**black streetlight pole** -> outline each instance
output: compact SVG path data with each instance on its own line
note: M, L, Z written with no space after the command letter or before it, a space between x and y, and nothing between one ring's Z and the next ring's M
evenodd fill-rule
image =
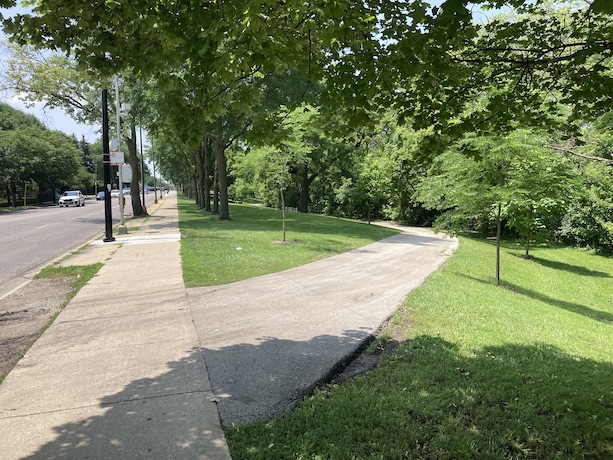
M111 191L111 171L110 158L109 135L109 131L108 108L107 103L108 97L108 93L107 89L103 89L102 94L102 129L103 157L104 179L104 187L105 193L104 197L105 205L105 228L106 236L103 241L106 242L110 242L115 241L112 231L112 211L110 189Z

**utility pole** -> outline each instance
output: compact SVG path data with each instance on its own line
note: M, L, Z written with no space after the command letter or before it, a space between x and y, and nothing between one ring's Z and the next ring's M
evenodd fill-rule
M119 199L120 219L120 223L118 229L118 234L126 234L127 230L124 219L124 203L123 188L122 167L121 163L118 167L119 176ZM115 75L116 111L117 139L117 146L120 152L121 150L121 138L120 115L119 86L119 75Z
M104 242L111 242L115 240L112 231L112 214L111 197L110 193L111 189L111 169L110 160L109 137L108 104L108 92L106 88L102 92L102 123L103 129L102 133L103 153L103 165L104 187L105 194L104 198L105 206L105 235Z
M153 153L152 156L153 164L153 168L154 188L154 203L156 204L158 203L157 190L156 170L155 153L153 149L153 139L151 139L151 149Z
M142 195L142 205L145 211L145 213L147 213L146 209L145 200L145 187L146 187L144 179L144 162L143 147L142 126L141 121L139 115L139 122L140 144L141 167L141 173Z

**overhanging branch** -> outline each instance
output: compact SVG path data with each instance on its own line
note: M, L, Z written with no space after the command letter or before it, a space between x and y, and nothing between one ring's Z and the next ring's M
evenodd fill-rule
M578 152L566 148L550 145L549 144L548 148L560 152L564 153L583 158L588 160L599 161L604 162L609 164L613 164L613 159L609 159L605 158L582 154Z

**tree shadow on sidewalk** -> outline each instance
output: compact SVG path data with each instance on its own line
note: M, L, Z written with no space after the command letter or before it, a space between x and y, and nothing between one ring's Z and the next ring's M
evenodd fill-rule
M362 377L361 388L368 387L368 398L358 385L340 386L339 391L355 392L336 401L333 392L324 398L309 398L302 403L321 416L304 418L302 452L286 452L284 437L297 435L286 432L280 420L272 420L247 442L251 453L260 451L270 458L395 458L391 449L405 452L404 458L433 458L455 452L454 458L493 458L502 451L513 457L550 458L562 452L569 458L609 458L613 451L613 396L610 385L613 368L610 364L574 357L546 344L528 346L512 344L482 348L469 354L463 353L453 344L437 337L421 336L400 344L395 353L383 360L379 369ZM241 344L215 349L196 349L183 359L169 362L168 371L156 377L134 380L120 392L101 398L98 414L55 425L53 429L57 437L28 458L45 459L74 458L197 458L218 459L227 458L222 432L211 428L216 416L215 400L222 410L238 409L233 417L240 425L250 418L273 418L289 410L335 369L332 361L327 372L314 381L305 381L325 350L336 347L358 348L366 334L361 331L347 331L341 336L320 336L304 341L264 338L257 344ZM193 366L201 369L203 353L215 391L215 398L208 392L186 387L185 380ZM398 446L377 445L355 437L356 433L370 433L374 428L397 433ZM334 404L352 405L343 409L345 419L339 424ZM241 426L240 433L249 433L250 426ZM238 458L246 444L236 446ZM378 372L385 372L385 378L378 378ZM335 448L345 449L336 456Z
M52 430L56 436L55 440L43 445L33 454L24 458L37 459L84 458L151 459L173 458L182 459L204 458L209 459L228 459L227 450L222 430L218 427L218 415L212 394L206 386L203 390L202 378L190 383L185 380L192 378L204 369L200 350L196 349L184 358L166 363L168 371L156 377L134 380L121 391L101 398L96 408L77 408L28 416L39 430L51 421L69 419L73 421L53 426ZM24 442L31 435L26 433L20 441ZM79 413L98 414L79 417Z
M282 340L269 337L263 338L259 344L242 344L217 350L195 349L182 359L166 363L167 371L155 377L138 379L126 385L122 391L102 397L95 408L80 407L29 416L36 427L50 426L56 436L54 440L43 445L27 459L85 458L158 459L166 458L189 459L227 459L227 449L219 418L218 405L220 410L231 414L230 424L274 417L288 411L320 382L326 380L337 367L338 349L356 351L370 335L364 331L349 331L340 337L322 336L303 341ZM207 367L216 384L214 394L208 385ZM36 442L36 431L32 432L26 442ZM333 351L333 357L330 361L326 351ZM203 355L211 361L204 364ZM15 443L21 443L25 440L16 438ZM67 423L57 423L62 420L72 420ZM80 418L79 413L88 414Z

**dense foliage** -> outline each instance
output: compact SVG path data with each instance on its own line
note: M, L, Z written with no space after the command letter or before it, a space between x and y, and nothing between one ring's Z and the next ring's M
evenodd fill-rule
M202 208L229 220L228 200L258 200L273 206L286 205L300 210L367 219L392 219L411 224L437 224L449 230L500 231L524 239L527 254L531 240L545 237L610 250L611 225L608 210L611 151L610 89L613 85L612 54L613 7L606 0L533 2L528 0L406 1L259 2L240 0L209 2L141 0L135 3L111 2L95 7L85 1L35 0L32 12L4 19L4 27L17 45L9 76L15 89L53 106L66 107L79 119L96 116L92 96L114 74L121 75L122 91L136 108L127 116L127 143L131 161L136 158L135 126L145 126L154 142L149 153L166 176L183 185ZM35 53L42 48L56 51L43 57ZM504 169L504 177L494 177L497 169Z
M9 204L15 205L24 203L24 193L35 187L38 191L38 200L55 199L55 193L67 188L80 186L79 177L80 173L86 173L80 162L81 154L73 139L58 131L47 130L33 115L27 115L4 104L0 104L0 196L4 196Z

